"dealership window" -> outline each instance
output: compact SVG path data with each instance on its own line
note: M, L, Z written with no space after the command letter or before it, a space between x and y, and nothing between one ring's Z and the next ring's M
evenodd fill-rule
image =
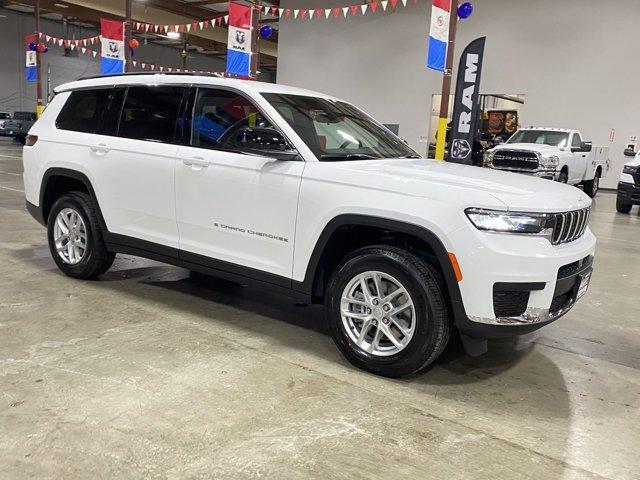
M270 123L253 103L245 97L234 92L226 90L200 88L197 93L193 115L191 145L196 147L214 149L234 149L239 146L238 141L238 135L241 129L247 127L252 128L256 127L273 128Z
M108 105L110 94L112 89L76 90L71 93L56 120L56 127L60 129L88 133L94 133L100 128L102 120L102 115Z
M137 86L128 88L125 101L120 118L118 136L126 138L167 143L173 142L181 104L186 87L162 86Z

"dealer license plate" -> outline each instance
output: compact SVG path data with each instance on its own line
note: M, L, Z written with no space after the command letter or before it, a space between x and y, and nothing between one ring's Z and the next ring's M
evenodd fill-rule
M591 276L591 272L587 272L589 273L584 274L581 278L576 297L576 300L580 299L583 295L587 292Z

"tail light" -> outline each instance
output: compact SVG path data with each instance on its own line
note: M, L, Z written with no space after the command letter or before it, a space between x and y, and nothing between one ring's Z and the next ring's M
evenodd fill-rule
M26 138L25 142L25 146L33 146L37 141L38 140L38 136L36 135L27 135Z

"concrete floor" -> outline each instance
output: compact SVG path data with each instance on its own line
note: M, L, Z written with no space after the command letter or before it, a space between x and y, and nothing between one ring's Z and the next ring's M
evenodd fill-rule
M600 240L589 294L565 318L523 339L491 342L488 354L471 359L452 347L430 373L397 382L357 371L344 361L323 328L321 308L295 306L290 300L222 282L189 277L189 271L124 255L100 281L76 281L61 275L49 255L44 231L24 210L20 149L5 139L0 140L0 389L0 478L126 478L310 478L525 479L640 478L640 218L635 208L630 216L615 214L613 194L601 193L590 225Z

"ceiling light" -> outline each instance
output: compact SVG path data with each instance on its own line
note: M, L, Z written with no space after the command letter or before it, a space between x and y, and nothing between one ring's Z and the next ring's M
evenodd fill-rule
M167 37L174 39L179 39L180 37L180 33L175 31L171 31L167 32Z
M69 6L65 4L58 3L54 3L54 6L61 8L68 8Z

